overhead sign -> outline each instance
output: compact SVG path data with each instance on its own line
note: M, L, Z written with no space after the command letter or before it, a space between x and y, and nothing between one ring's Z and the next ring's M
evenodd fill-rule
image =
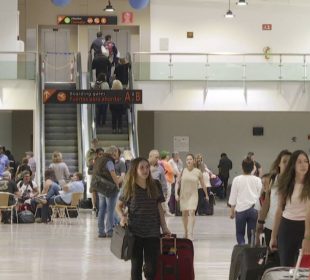
M100 104L104 103L109 104L142 104L142 90L69 90L47 89L43 89L43 103L69 104Z
M57 22L58 24L69 25L117 25L117 16L72 16L61 15L57 16Z
M264 31L268 31L272 30L272 24L262 24L262 30Z

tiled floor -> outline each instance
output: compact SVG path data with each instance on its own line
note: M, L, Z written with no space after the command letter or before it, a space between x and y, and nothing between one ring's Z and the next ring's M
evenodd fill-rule
M81 212L81 220L80 224L73 223L69 225L51 224L26 224L12 225L0 224L0 280L18 280L22 279L43 280L53 279L80 280L105 280L129 280L130 262L124 262L117 259L111 254L109 249L110 243L109 239L97 239L97 230L96 219L89 209ZM223 280L228 279L228 275L232 248L235 243L234 231L235 229L234 222L228 218L226 204L219 202L215 207L215 216L196 217L195 238L194 244L195 252L195 268L196 280ZM181 217L167 217L169 228L176 233L182 235Z

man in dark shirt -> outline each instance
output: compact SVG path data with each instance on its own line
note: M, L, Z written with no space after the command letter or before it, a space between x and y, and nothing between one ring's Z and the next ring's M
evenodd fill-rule
M91 53L93 49L94 51L94 57L98 56L96 55L102 54L102 52L101 47L104 45L104 41L102 37L102 32L98 31L100 32L97 32L97 38L92 42L89 52Z
M222 153L221 156L221 158L218 165L219 172L219 176L223 183L224 191L224 197L226 197L227 191L228 182L229 176L229 172L232 168L232 163L230 159L228 157L226 153Z
M92 69L95 69L96 71L96 78L97 80L100 73L101 73L105 74L106 78L106 79L109 83L110 78L111 68L111 64L109 60L106 56L102 54L99 54L95 56L92 62Z
M262 177L263 173L261 165L259 162L255 161L254 156L254 152L249 152L247 156L247 158L251 159L254 163L254 168L251 174L256 176L258 177Z

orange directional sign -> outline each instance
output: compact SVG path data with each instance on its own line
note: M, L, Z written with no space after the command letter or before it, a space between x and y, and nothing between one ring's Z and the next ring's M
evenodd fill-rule
M43 104L49 103L64 104L72 103L70 104L98 104L102 103L113 104L142 104L142 90L70 90L48 89L43 89Z

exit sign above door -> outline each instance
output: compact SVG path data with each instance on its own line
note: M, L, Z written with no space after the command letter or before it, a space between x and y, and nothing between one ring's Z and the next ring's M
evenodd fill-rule
M272 30L272 24L262 24L262 30L264 31L268 31Z

